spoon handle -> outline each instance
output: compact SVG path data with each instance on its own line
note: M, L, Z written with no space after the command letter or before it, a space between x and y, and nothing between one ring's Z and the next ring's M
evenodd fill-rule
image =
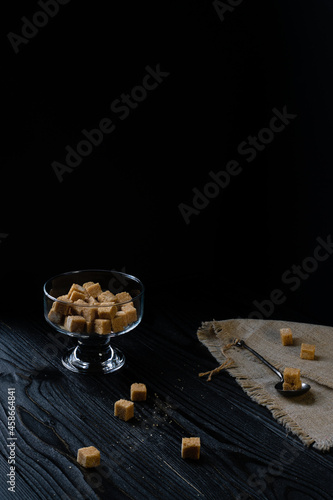
M279 377L281 382L283 382L284 381L283 374L276 368L272 365L258 353L247 345L243 340L239 340L235 345L239 347L244 347L248 350L253 354L262 362L269 368Z

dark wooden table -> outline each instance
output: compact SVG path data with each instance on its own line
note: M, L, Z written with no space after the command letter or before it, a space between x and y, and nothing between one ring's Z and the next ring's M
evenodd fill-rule
M171 298L166 289L164 296L148 289L144 319L136 330L115 340L114 345L120 347L126 355L126 364L120 371L104 376L75 375L63 367L60 360L66 339L51 332L39 309L33 314L15 314L13 310L2 314L0 326L1 364L1 469L0 498L25 500L68 499L195 499L329 499L333 497L333 454L307 448L273 419L269 411L252 401L226 372L222 372L209 383L197 374L215 367L217 363L197 339L196 331L202 320L233 318L245 308L239 295L215 298L180 287L180 293ZM136 404L135 418L126 423L113 416L113 403L120 398L129 398L130 384L143 381L148 387L148 401ZM78 448L92 445L101 451L101 465L94 469L84 469L75 461ZM188 461L181 458L181 439L199 435L202 444L200 461ZM11 436L7 421L8 394L15 397L15 427ZM15 493L8 490L11 470L8 458L15 458ZM16 443L10 449L7 443Z

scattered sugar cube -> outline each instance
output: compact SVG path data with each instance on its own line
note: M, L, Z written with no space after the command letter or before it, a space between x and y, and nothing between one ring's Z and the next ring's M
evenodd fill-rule
M192 437L190 438L182 438L182 440L181 457L185 459L193 459L198 460L200 457L201 442L199 437Z
M284 370L284 377L283 390L296 390L301 389L302 385L300 377L300 369L299 369L287 367Z
M301 346L301 351L300 356L302 359L313 360L315 359L315 345L308 344L304 343L302 343Z
M293 341L292 332L290 328L289 327L287 328L281 328L280 330L280 334L282 345L287 346L289 345L293 345Z
M134 417L134 403L130 401L122 399L116 401L114 407L114 415L121 419L122 420L127 421L132 418Z
M77 462L81 465L86 468L90 468L99 466L100 464L100 453L98 449L97 450L94 446L90 446L88 447L80 448L77 453Z
M300 369L296 368L286 367L284 370L284 380L287 382L293 383L295 381L300 379Z
M298 390L302 388L302 384L301 381L298 382L294 384L291 384L287 382L283 382L283 390L285 391Z
M145 384L141 383L134 383L131 385L130 396L131 400L134 401L145 401L147 398L147 389Z

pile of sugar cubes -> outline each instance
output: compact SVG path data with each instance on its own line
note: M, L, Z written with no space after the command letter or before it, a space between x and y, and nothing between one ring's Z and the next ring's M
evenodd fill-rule
M103 291L99 283L87 282L81 285L73 283L67 294L59 296L53 303L48 315L48 317L51 322L61 326L69 332L88 333L105 334L122 332L129 324L137 321L137 311L133 303L131 295L127 292L122 292L114 294L109 290Z

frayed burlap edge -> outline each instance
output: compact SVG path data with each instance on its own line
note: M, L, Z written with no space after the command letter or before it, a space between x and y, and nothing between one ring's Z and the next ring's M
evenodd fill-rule
M333 438L317 441L304 431L301 426L290 417L283 408L281 408L276 400L266 391L264 387L251 381L236 364L230 355L228 351L235 343L238 339L232 339L225 345L221 349L217 335L221 329L219 322L214 320L202 323L197 332L198 339L204 344L221 365L210 371L198 374L200 377L207 376L207 381L211 381L212 377L224 369L235 378L237 382L251 399L259 404L268 408L276 420L286 428L286 430L298 436L302 443L308 447L311 445L315 448L322 451L328 451L333 445Z

